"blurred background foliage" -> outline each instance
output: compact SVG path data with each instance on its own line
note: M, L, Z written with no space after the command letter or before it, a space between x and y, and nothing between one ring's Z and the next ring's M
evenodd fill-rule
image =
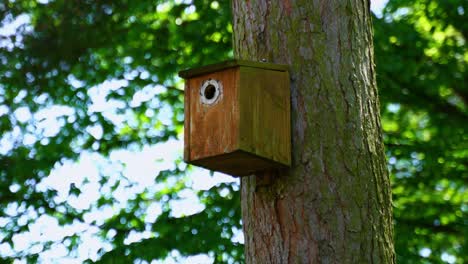
M193 186L192 168L181 161L181 153L172 166L156 171L151 178L155 187L140 189L127 197L123 204L116 200L117 192L126 192L136 184L125 176L124 164L111 163L112 170L100 169L98 181L82 174L82 180L58 190L44 184L51 173L70 162L79 162L84 153L95 154L105 160L120 150L138 151L157 144L181 138L183 117L183 92L181 80L175 76L180 69L211 63L232 57L230 1L190 0L159 1L65 0L48 1L8 0L0 3L1 27L23 21L13 32L0 34L0 261L9 262L19 259L32 263L43 260L46 252L60 244L66 246L67 255L100 263L143 263L156 259L163 260L172 255L188 256L206 254L217 263L237 263L243 261L243 242L232 239L241 230L238 182L220 183L206 190L196 190ZM467 189L468 175L468 76L466 72L468 25L467 16L468 2L464 0L390 0L380 15L374 18L374 42L383 126L394 199L395 240L398 263L468 263L468 193ZM81 231L71 232L57 239L45 239L25 247L17 247L15 237L32 231L32 227L44 214L56 220L59 226L82 226L86 229L93 229L104 246L100 247L95 257L84 256L79 250L83 243ZM170 202L182 199L187 190L193 191L204 209L191 214L174 215ZM98 186L100 197L88 206L75 206L69 201L84 195L84 191L91 183ZM111 208L112 214L100 219L89 218L90 213ZM147 219L149 208L155 204L161 205L161 212L152 220ZM128 238L135 233L146 233L145 237L129 242ZM97 97L106 104L109 108L101 109Z

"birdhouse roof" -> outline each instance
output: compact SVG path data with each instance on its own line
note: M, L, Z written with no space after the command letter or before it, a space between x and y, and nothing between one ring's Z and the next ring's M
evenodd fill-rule
M283 71L283 72L288 70L288 65L275 64L264 62L258 62L242 60L232 59L234 60L228 60L214 64L207 65L190 69L184 70L179 72L179 77L186 79L197 76L222 70L241 66L248 67L258 68L276 71Z

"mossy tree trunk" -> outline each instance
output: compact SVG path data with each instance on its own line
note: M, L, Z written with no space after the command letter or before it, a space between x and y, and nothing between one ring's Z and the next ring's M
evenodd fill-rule
M247 263L394 263L391 192L384 151L381 128L378 97L374 71L370 1L290 0L277 1L255 0L233 0L234 46L236 58L286 64L290 66L291 81L293 165L290 170L265 173L242 178L242 207Z

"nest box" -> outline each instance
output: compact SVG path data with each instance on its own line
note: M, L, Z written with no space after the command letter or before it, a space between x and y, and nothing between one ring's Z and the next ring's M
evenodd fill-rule
M185 101L184 160L188 163L200 166L211 170L223 172L235 176L242 176L269 169L289 167L291 163L290 98L289 76L287 66L265 63L236 60L231 60L220 63L179 72L179 76L185 79Z

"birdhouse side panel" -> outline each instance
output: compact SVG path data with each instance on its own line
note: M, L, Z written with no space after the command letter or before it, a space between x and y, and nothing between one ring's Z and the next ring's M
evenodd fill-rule
M238 85L238 68L225 69L225 70L194 77L188 80L190 121L189 126L189 161L220 155L232 152L238 149L238 141L239 115L237 87Z
M240 114L240 143L241 149L262 157L287 166L291 165L291 154L290 93L288 72L284 71L278 71L247 67L240 67L240 81L239 102Z
M187 81L185 82L184 93L184 155L184 161L189 161L190 159L190 95L189 82Z

